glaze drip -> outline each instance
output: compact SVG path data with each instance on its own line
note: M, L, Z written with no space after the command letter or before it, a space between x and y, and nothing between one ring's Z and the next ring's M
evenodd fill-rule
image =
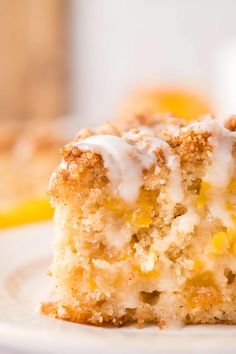
M75 144L80 150L93 150L101 154L103 159L105 168L107 169L109 178L112 186L117 193L127 202L132 202L136 200L139 194L139 190L143 183L142 174L143 168L147 168L155 162L151 155L146 156L144 161L137 149L120 137L109 135L96 135L85 139Z
M164 151L166 158L167 166L170 170L169 193L171 199L176 203L182 201L183 197L183 193L181 183L181 175L178 157L172 153L171 149L167 143L163 140L150 135L145 131L145 138L141 145L134 141L135 134L133 134L133 144L117 136L105 135L98 135L87 138L75 144L75 146L82 150L93 150L98 152L103 156L104 164L108 171L108 176L112 185L121 197L128 202L131 202L136 200L139 194L139 190L143 183L143 170L148 168L157 161L155 153L156 149L161 149Z

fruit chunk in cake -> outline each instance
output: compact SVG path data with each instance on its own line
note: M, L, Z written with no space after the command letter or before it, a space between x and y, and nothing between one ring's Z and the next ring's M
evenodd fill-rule
M55 285L56 302L42 304L42 310L56 317L71 321L101 325L109 322L117 326L136 321L139 325L151 322L163 327L178 323L236 323L236 226L236 208L235 133L224 127L215 119L209 118L202 121L183 126L176 125L176 129L158 131L153 128L141 126L124 132L114 127L109 131L99 132L84 131L63 150L63 161L52 177L50 188L51 199L55 209L56 236L54 242L54 256L51 272ZM230 121L229 128L234 127L234 121Z

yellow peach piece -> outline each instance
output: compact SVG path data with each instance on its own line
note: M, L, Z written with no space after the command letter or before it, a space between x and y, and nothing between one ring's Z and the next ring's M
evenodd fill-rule
M228 191L232 193L236 194L236 180L231 180L231 181L228 186Z
M199 271L203 269L204 267L204 261L199 259L197 259L194 261L193 268L195 271Z
M196 203L199 208L203 208L206 204L207 200L208 202L208 197L207 193L211 186L208 182L202 182L200 188L199 194L197 198L196 199Z
M118 216L122 216L127 210L127 206L125 202L122 199L118 198L112 198L114 199L105 200L104 203L104 207L109 210L116 214Z
M138 210L135 214L134 212L134 217L133 219L135 224L139 227L149 227L152 221L152 219L149 212L144 210Z
M220 231L215 234L212 239L212 247L213 253L215 253L217 255L221 255L225 253L229 250L230 246L230 242L229 237L226 232L222 231Z
M89 289L93 291L94 290L97 288L97 284L96 283L92 277L91 276L88 280L88 285Z

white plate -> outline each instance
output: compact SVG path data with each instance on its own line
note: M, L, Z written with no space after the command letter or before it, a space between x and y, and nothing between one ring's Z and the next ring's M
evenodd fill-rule
M48 296L51 287L50 278L46 275L51 256L52 225L48 223L42 223L0 232L0 352L2 346L37 353L79 353L83 354L90 353L134 354L149 353L178 353L182 354L189 353L220 353L236 353L236 326L191 326L178 330L160 331L154 326L138 330L134 327L116 328L99 328L56 320L42 315L37 312L37 308L40 302Z

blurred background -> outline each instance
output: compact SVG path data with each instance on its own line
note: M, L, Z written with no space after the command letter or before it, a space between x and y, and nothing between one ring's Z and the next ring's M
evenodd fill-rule
M0 118L1 122L0 137L0 227L6 227L49 218L53 215L46 196L47 186L50 174L60 160L59 149L81 126L93 127L112 119L131 119L135 114L145 113L154 115L158 112L167 112L191 120L202 114L212 113L222 120L230 114L236 113L236 0L54 0L0 0Z

